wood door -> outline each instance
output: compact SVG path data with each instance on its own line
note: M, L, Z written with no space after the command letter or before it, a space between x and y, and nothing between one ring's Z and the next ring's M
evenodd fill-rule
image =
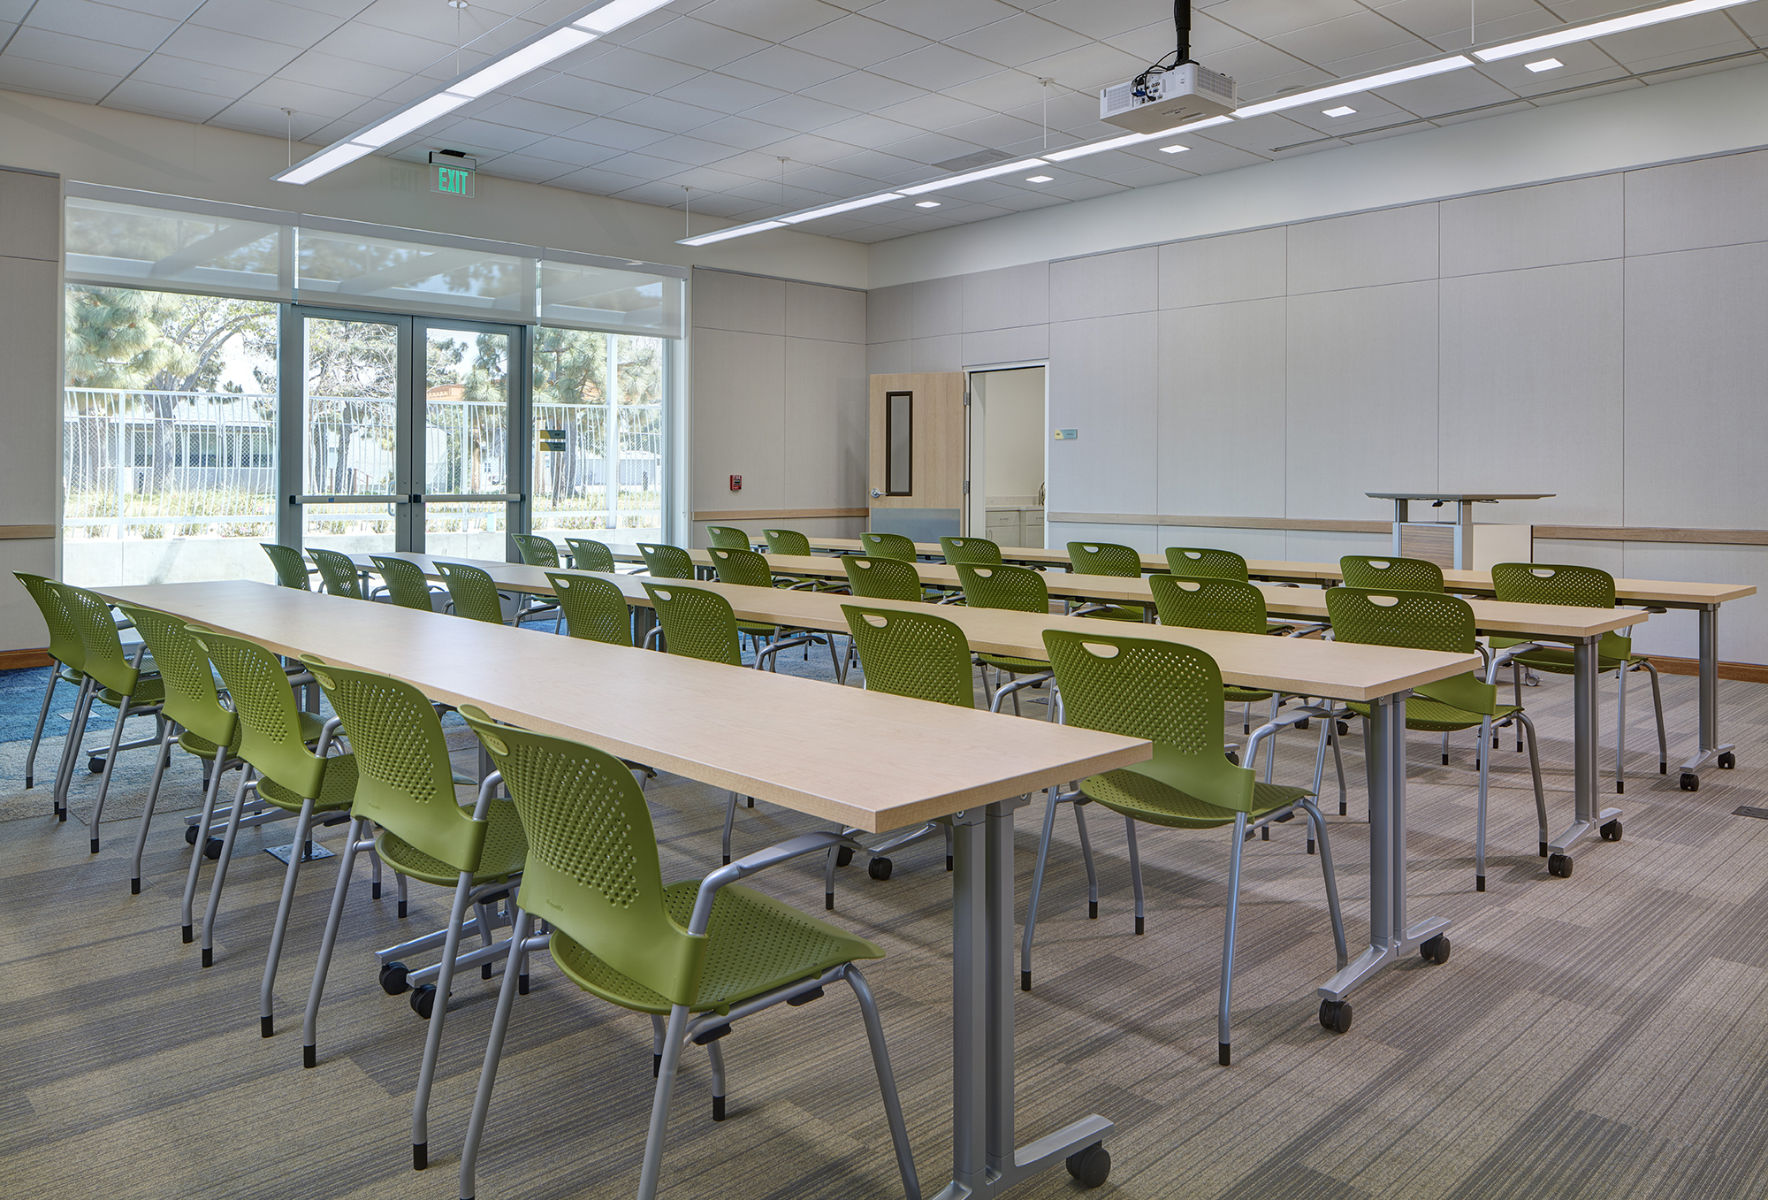
M943 535L959 535L962 521L965 455L964 376L962 372L873 375L870 379L868 504L872 531L903 533L919 541L932 541Z

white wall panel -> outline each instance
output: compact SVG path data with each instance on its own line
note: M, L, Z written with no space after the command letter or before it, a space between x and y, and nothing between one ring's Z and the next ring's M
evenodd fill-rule
M906 340L881 343L873 343L867 347L867 374L886 374L907 373L910 369L912 343Z
M1023 266L962 276L961 283L962 329L966 333L1042 324L1049 320L1049 265L1041 262Z
M1438 275L1438 217L1435 203L1352 215L1294 225L1288 231L1288 287L1291 295L1430 279Z
M778 336L698 328L692 333L693 407L691 419L691 503L695 510L786 508L785 476L789 465L785 451L785 339ZM742 474L745 488L740 494L728 491L728 475Z
M1149 311L1158 305L1158 251L1154 246L1051 263L1049 279L1051 321L1065 321Z
M1071 541L1106 542L1130 546L1142 553L1158 553L1157 529L1153 525L1046 522L1046 543L1049 548L1066 551L1067 544Z
M1284 531L1279 530L1194 526L1159 526L1158 531L1158 552L1164 553L1167 548L1177 546L1225 549L1235 552L1248 559L1281 559L1285 557Z
M1718 616L1719 656L1722 661L1768 663L1768 547L1629 543L1624 550L1625 577L1689 580L1755 585L1759 594L1721 607ZM1691 611L1652 615L1636 638L1636 646L1645 652L1692 658L1698 655L1698 616ZM1727 736L1724 715L1721 710L1720 731L1722 740ZM1685 751L1692 748L1692 739L1684 735ZM1676 750L1675 731L1672 731L1672 752Z
M912 285L910 316L910 336L916 339L958 334L962 326L962 285L956 277L923 281Z
M1614 174L1447 200L1441 203L1441 269L1443 277L1620 257L1623 251L1623 175Z
M1768 240L1768 206L1762 199L1768 192L1768 151L1759 151L1673 164L1626 174L1626 252L1631 255Z
M59 262L61 249L61 182L59 177L0 169L0 257L30 258Z
M1216 304L1286 295L1288 228L1275 228L1167 244L1159 247L1159 305L1166 309Z
M1157 320L1152 312L1052 324L1049 424L1078 429L1078 440L1050 443L1048 509L1071 512L1152 513L1155 500L1156 430Z
M865 503L868 441L868 393L864 347L853 343L790 337L784 339L784 507L824 508L861 506Z
M911 316L913 301L913 285L904 284L897 286L870 290L867 295L867 342L872 343L905 341L912 336Z
M57 498L61 485L61 463L58 451L62 382L60 378L61 294L58 263L34 258L0 257L0 414L4 414L4 438L0 438L0 524L47 524L57 520Z
M1049 352L1049 327L1044 324L963 334L960 356L966 369L994 364L1019 363L1046 359Z
M909 343L909 370L914 372L947 371L962 370L963 363L961 335L951 334L943 336L916 338Z
M782 335L786 327L786 283L781 280L697 268L692 274L690 303L693 325L700 328Z
M1271 556L1298 562L1324 562L1336 564L1343 555L1373 555L1391 553L1391 533L1368 534L1307 530L1284 530L1283 553Z
M785 323L783 329L793 336L860 344L867 342L867 298L865 292L789 281L786 285Z

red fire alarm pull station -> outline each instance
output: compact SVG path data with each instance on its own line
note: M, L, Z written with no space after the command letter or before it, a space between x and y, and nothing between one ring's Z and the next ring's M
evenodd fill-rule
M742 475L733 474L729 476L729 489L733 492L738 492L742 490Z

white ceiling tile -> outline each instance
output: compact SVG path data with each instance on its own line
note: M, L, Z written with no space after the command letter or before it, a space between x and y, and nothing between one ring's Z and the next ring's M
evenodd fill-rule
M927 164L930 168L933 164L974 153L980 148L977 143L966 142L934 132L924 132L903 141L889 144L882 148L893 155Z
M1044 89L1034 75L1019 70L1009 69L996 72L941 91L942 96L965 101L996 112L1005 112L1026 104L1040 102L1044 95Z
M723 118L697 131L695 135L743 150L753 150L770 145L793 135L791 131L739 116Z
M150 54L130 76L133 80L212 95L231 101L247 94L266 80L262 73L239 70L218 64L197 62L166 54Z
M1693 64L1685 67L1652 71L1647 79L1648 83L1654 85L1684 78L1734 69L1740 64L1735 58L1725 58L1704 63ZM1763 60L1759 53L1754 61L1759 62Z
M622 151L637 150L661 140L670 135L662 131L610 118L600 118L581 125L572 131L572 139Z
M822 136L857 147L882 145L901 140L918 132L914 126L893 121L883 117L869 114L859 114L826 127L820 131Z
M872 20L862 15L849 14L791 39L785 45L855 68L863 68L927 44L927 39Z
M553 72L517 93L522 98L570 109L588 117L610 113L644 99L644 94L591 79L560 72Z
M1037 17L1057 23L1096 40L1104 40L1123 33L1148 26L1154 16L1158 15L1157 7L1144 0L1052 0L1031 9ZM1172 35L1173 25L1170 17L1163 23L1170 40ZM1202 15L1194 14L1194 24Z
M513 153L532 146L545 138L540 132L523 130L471 117L466 117L442 123L432 128L429 136L436 141L445 143L447 148L456 149L482 156Z
M828 104L837 104L848 109L867 112L876 112L891 105L913 99L924 94L922 90L901 82L868 72L855 72L803 90L800 99ZM843 113L831 119L842 119L851 113Z
M1617 61L1632 69L1643 70L1755 48L1724 13L1713 13L1599 39L1595 45Z
M122 80L122 76L94 71L71 71L60 65L3 54L0 58L0 88L16 90L91 103L100 99Z
M1002 114L992 114L978 120L953 124L947 130L953 137L998 149L1008 150L1016 147L1034 155L1041 149L1042 131L1038 125Z
M609 115L619 120L658 129L670 134L678 134L696 130L721 118L722 113L714 108L704 108L660 96L645 98Z
M145 51L33 28L26 24L19 27L6 45L4 57L25 59L80 71L90 70L103 75L126 75L146 57ZM84 90L72 86L71 91Z
M284 139L291 125L294 139L301 142L310 141L314 135L329 119L320 115L296 113L291 119L279 107L248 100L238 100L209 120L210 124Z
M543 104L521 97L509 97L487 105L482 101L466 110L467 114L485 121L535 133L565 134L585 125L584 115L569 109Z
M767 42L689 17L679 17L671 22L631 40L627 44L645 52L710 70L765 48Z
M251 37L269 40L304 48L338 28L344 22L342 17L317 9L277 0L208 0L189 18L193 24Z
M1408 121L1413 115L1374 94L1362 93L1321 103L1312 104L1285 111L1283 116L1317 133L1335 137L1376 127ZM1327 117L1324 109L1352 106L1356 112L1342 117Z
M593 46L567 57L559 64L564 72L633 92L650 94L678 85L703 73L701 68L648 54L628 47L609 47L606 53L592 58L587 55Z
M366 98L335 89L308 84L278 76L265 81L245 94L242 99L249 103L280 109L289 108L295 111L298 122L310 124L314 118L325 121L341 118L356 110Z
M296 58L300 52L290 44L193 25L187 23L171 34L159 47L160 51L180 57L225 64L238 69L260 72L267 75L275 72Z
M854 115L854 110L806 95L787 95L742 114L749 118L800 132L812 132ZM833 87L833 82L822 87Z
M169 116L186 121L202 123L215 115L229 103L222 97L126 78L114 88L103 101L103 106L138 112Z
M553 185L604 195L608 195L643 182L642 178L610 171L598 165L572 171L551 181Z
M933 43L919 49L878 63L871 68L872 73L926 90L939 91L995 72L999 66L983 59L937 43Z
M1332 82L1335 77L1263 42L1251 42L1224 52L1211 62L1211 67L1235 78L1238 86L1240 103L1244 104L1289 90Z
M661 140L644 148L644 153L690 166L702 166L729 157L730 151L728 147L686 135L678 135Z
M1157 155L1161 161L1129 154L1100 154L1077 162L1075 166L1082 168L1081 173L1131 188L1161 184L1189 177L1195 173L1185 169L1187 155Z
M1259 39L1283 35L1322 21L1363 11L1363 6L1356 0L1223 0L1209 7L1209 16Z
M408 73L377 65L354 60L321 50L308 50L276 72L278 77L321 88L333 89L365 96L378 96L408 78Z
M533 183L546 183L572 171L571 166L548 159L521 153L512 153L481 161L480 168L481 174Z
M1572 91L1561 93L1550 93L1530 98L1535 105L1540 106L1585 99L1590 97L1614 92L1630 90L1645 86L1643 82L1635 78L1625 77L1609 82L1598 83Z
M1291 120L1284 114L1273 114L1211 128L1208 133L1212 139L1260 154L1268 156L1275 147L1291 145L1315 139L1319 135L1312 130Z
M854 154L831 160L826 165L833 169L848 172L887 184L897 185L926 178L928 174L926 165L871 149L866 149Z
M947 44L1002 65L1015 66L1089 44L1089 39L1069 29L1026 13L1018 13L1005 19L948 39Z
M848 73L850 68L837 62L783 46L777 45L727 64L721 69L721 73L786 91L799 91Z
M54 3L21 4L16 6L16 14L5 18L10 22L16 21L28 11L25 27L88 38L99 42L151 52L178 26L177 20L96 3L91 0L55 0ZM5 16L6 6L0 4L0 16Z
M875 115L922 130L944 130L954 124L978 120L995 114L988 109L940 94L928 93L876 110Z
M1434 117L1442 114L1507 102L1515 98L1512 92L1475 70L1463 70L1408 82L1382 89L1380 95L1400 108L1422 117Z
M1022 64L1022 68L1031 75L1050 78L1067 88L1083 92L1095 92L1100 88L1126 80L1140 72L1147 64L1147 60L1103 44L1095 44Z
M1190 136L1182 140L1192 148L1188 151L1175 156L1185 169L1205 174L1228 170L1265 161L1263 157L1249 151L1201 136Z
M111 6L135 12L146 13L181 22L199 7L201 0L104 0ZM24 11L30 9L37 0L0 0L0 13L14 8L22 17Z
M1481 0L1476 6L1465 0L1392 0L1386 3L1375 0L1371 5L1380 15L1398 24L1417 36L1441 46L1463 47L1528 34L1560 23L1535 0Z
M850 155L854 149L851 145L815 134L804 133L796 135L775 143L768 150L774 155L787 157L791 162L799 164L826 164Z
M699 108L716 110L708 120L716 119L720 116L749 110L784 96L792 89L777 89L745 79L734 78L719 72L707 72L662 92L658 98L692 105ZM641 101L639 107L642 112L645 106ZM639 119L630 115L627 119Z
M1396 24L1368 11L1363 11L1311 25L1295 33L1268 39L1277 47L1313 65L1320 65L1374 52L1387 53L1386 62L1390 65L1427 57L1433 53L1433 46Z
M942 41L964 32L1014 15L1015 9L996 0L942 0L931 5L924 0L882 0L862 10L866 17L936 41Z
M841 10L813 0L712 0L693 11L695 18L732 30L777 43L836 20L844 14Z

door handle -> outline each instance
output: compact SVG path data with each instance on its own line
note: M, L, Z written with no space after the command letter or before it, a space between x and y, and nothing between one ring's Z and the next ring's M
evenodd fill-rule
M873 488L870 492L870 496L874 499L882 498L883 494L879 489Z

